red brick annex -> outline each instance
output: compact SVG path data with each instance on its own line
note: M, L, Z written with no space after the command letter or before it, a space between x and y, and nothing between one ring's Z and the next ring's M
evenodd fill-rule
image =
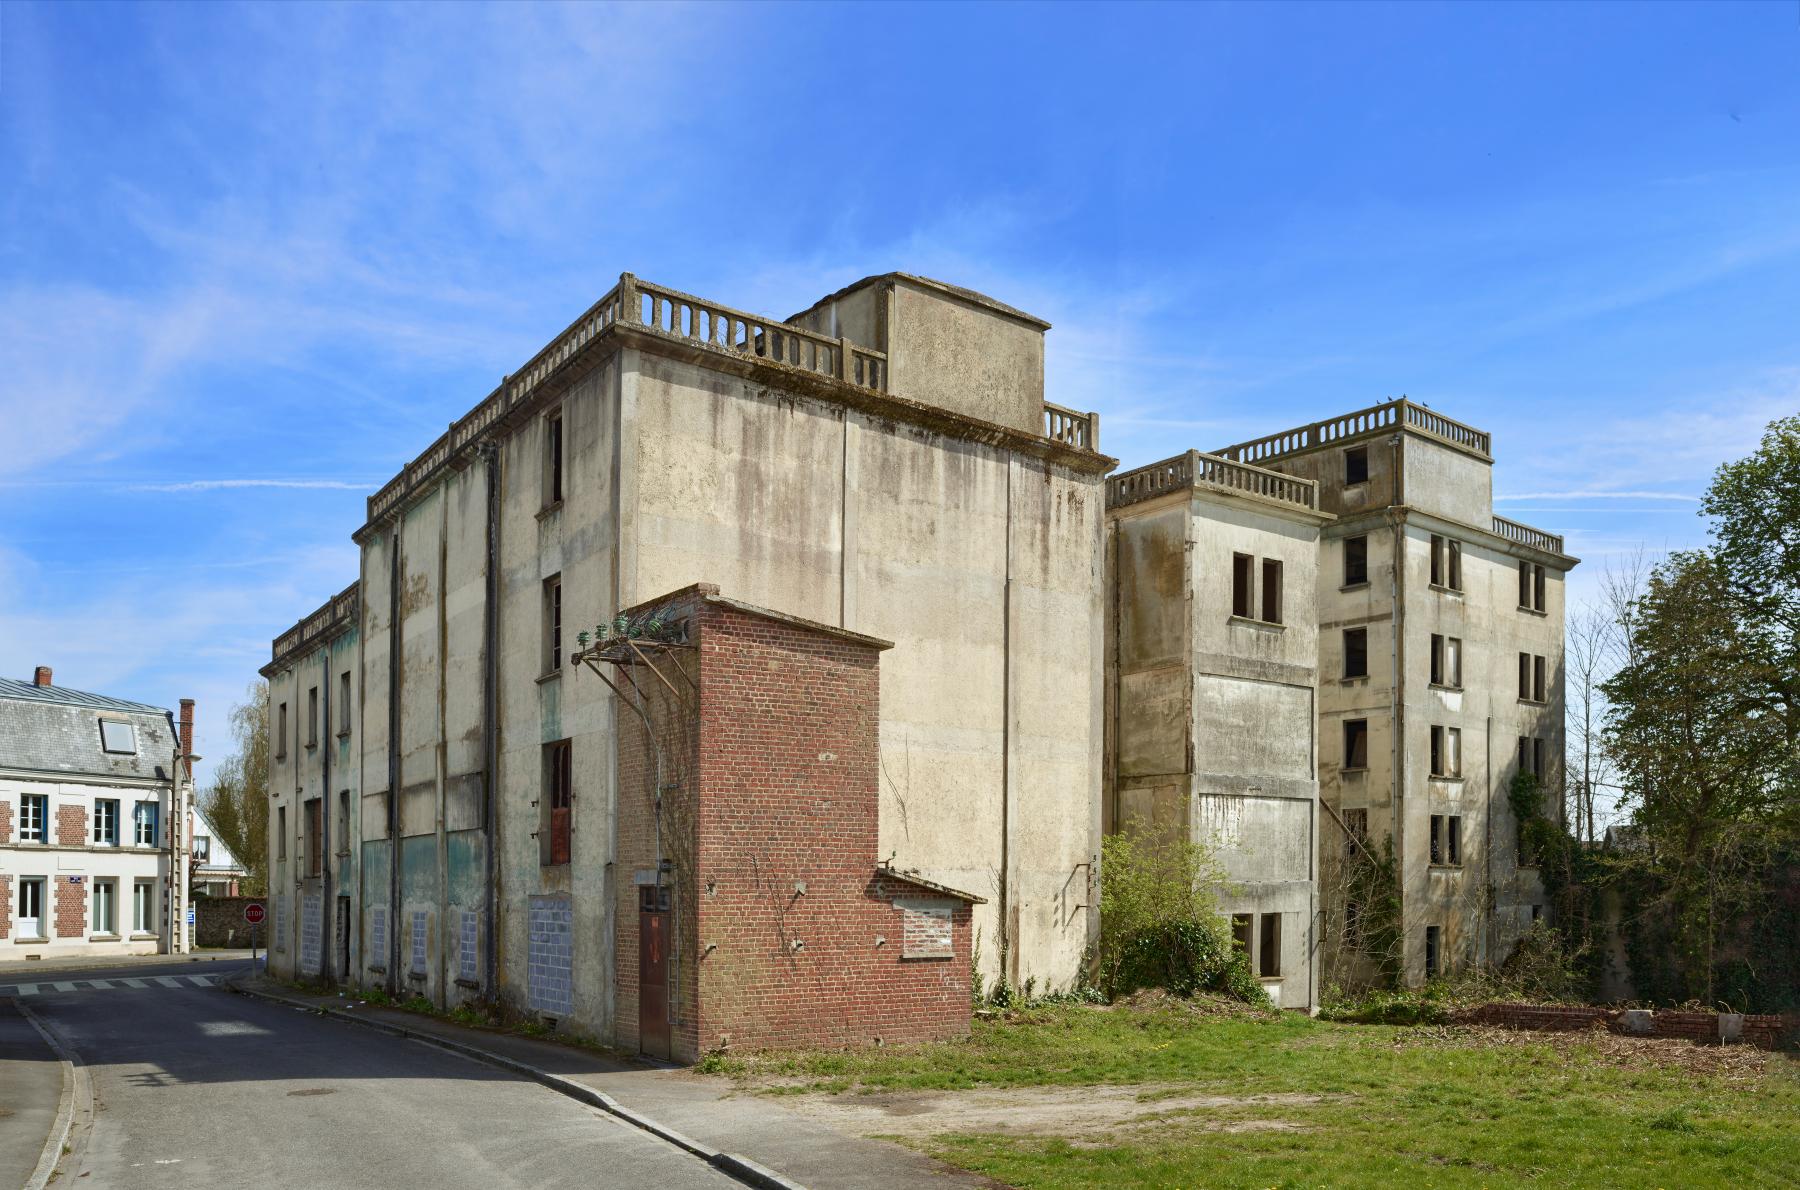
M883 866L878 855L879 664L885 641L735 601L700 583L626 610L575 661L620 694L619 865L615 968L620 1042L652 1055L690 1062L713 1049L775 1045L849 1045L938 1039L968 1031L971 1012L971 911L980 898Z

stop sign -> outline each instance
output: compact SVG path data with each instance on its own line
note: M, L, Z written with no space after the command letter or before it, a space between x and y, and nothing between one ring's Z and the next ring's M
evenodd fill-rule
M253 902L246 905L244 909L244 917L248 924L259 924L264 920L265 912L264 905Z

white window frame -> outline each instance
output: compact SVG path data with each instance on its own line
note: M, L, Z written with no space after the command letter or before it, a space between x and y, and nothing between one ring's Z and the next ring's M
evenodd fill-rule
M97 846L117 847L120 843L120 801L116 799L96 799L94 806L93 828L91 834L91 842ZM111 828L103 833L103 826Z
M134 804L133 829L133 837L134 845L142 847L158 847L160 832L160 804L155 801L140 801Z
M48 820L49 816L48 795L40 794L23 794L20 801L18 838L21 843L47 844L49 840L48 833ZM35 808L36 812L34 827L32 812Z
M156 911L156 887L154 879L138 878L133 883L133 933L139 935L158 934Z
M48 895L48 879L42 876L25 876L18 880L18 900L15 912L16 936L20 941L30 940L39 941L47 940L49 936L45 932L44 903ZM35 917L28 917L25 912L27 897L25 890L29 886L36 886L37 913ZM32 929L27 933L27 923L31 923Z
M89 898L89 918L92 936L118 937L118 881L114 878L92 880ZM105 921L101 920L103 906L105 910Z

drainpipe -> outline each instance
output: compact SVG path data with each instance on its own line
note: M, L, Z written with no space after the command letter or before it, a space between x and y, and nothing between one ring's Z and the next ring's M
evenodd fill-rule
M321 774L321 865L320 908L321 920L319 968L321 979L328 984L335 981L329 959L335 915L335 906L332 897L331 867L333 856L331 824L333 805L330 776L332 743L331 690L331 647L329 637L321 646L322 684L320 738Z
M400 650L401 638L399 621L401 564L400 560L402 513L397 510L393 519L389 546L390 562L390 587L388 669L388 768L387 831L390 844L390 871L387 973L387 989L391 995L399 993L399 968L400 900L399 875L400 862L399 807Z
M500 516L500 467L498 447L487 441L478 450L486 465L486 568L484 598L483 733L485 865L485 927L482 956L484 993L490 1001L497 1000L497 854L496 817L498 745L498 630L497 615Z
M1401 913L1401 982L1405 984L1408 921L1406 889L1407 871L1404 822L1405 802L1404 744L1405 714L1403 687L1405 674L1406 552L1403 435L1396 434L1390 439L1394 485L1393 503L1388 510L1388 520L1393 536L1393 581L1392 676L1390 686L1391 725L1391 798L1393 809L1393 839L1397 859Z

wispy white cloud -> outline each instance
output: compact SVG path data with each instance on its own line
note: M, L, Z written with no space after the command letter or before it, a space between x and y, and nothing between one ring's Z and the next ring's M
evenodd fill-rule
M379 484L369 482L316 479L273 479L240 478L236 479L207 479L159 483L145 483L126 485L128 491L178 493L236 489L283 489L316 490L371 491Z

